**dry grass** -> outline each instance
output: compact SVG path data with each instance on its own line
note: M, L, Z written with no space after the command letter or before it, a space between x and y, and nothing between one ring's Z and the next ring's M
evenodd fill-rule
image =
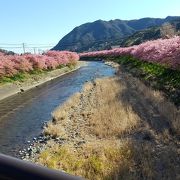
M172 148L154 149L154 146L150 143L144 143L134 142L130 140L125 140L121 141L115 140L102 140L100 141L87 143L80 148L74 149L73 145L68 145L60 146L53 144L40 154L38 161L41 164L50 168L56 169L63 170L69 173L87 178L92 180L111 179L124 179L122 180L131 179L165 179L178 179L179 166L176 159L178 156L177 152Z
M80 175L89 179L95 180L100 180L104 178L109 179L113 179L121 172L121 174L126 174L129 170L129 169L133 164L132 160L133 152L130 148L131 144L127 141L127 142L110 141L106 140L104 141L100 141L88 143L84 145L79 149L75 149L70 145L66 145L62 147L58 146L58 145L50 147L46 151L42 152L39 158L39 163L44 165L50 168L57 169L62 169L69 173L73 173L75 175Z
M81 94L79 93L74 94L71 98L70 98L62 105L56 108L52 114L53 122L56 123L61 123L62 125L62 121L66 121L67 119L68 112L70 108L72 108L78 104L80 100L80 96Z
M136 78L133 78L129 75L123 74L123 76L126 80L124 83L126 87L126 93L125 91L123 95L121 94L119 96L121 99L124 94L124 97L123 102L127 102L127 96L131 96L138 97L136 101L137 105L139 100L143 106L146 106L147 111L154 113L154 114L162 116L161 119L164 119L164 122L159 122L159 127L160 129L162 124L165 123L165 119L169 125L169 127L178 137L180 134L180 109L177 109L177 108L174 104L169 101L164 97L162 92L158 91L156 91L144 85L141 81ZM129 101L132 107L133 101L132 103L133 97L128 98L130 99ZM151 121L153 122L151 123L157 123L155 122Z
M82 94L77 93L70 98L66 103L59 107L54 111L52 115L53 117L53 121L49 123L47 128L44 129L45 134L50 134L55 136L59 136L58 134L59 132L61 136L61 130L64 125L69 121L69 116L68 114L69 110L77 106L82 107L81 100L85 101L84 102L83 106L80 111L75 112L71 115L72 117L72 121L76 122L80 115L84 119L86 124L85 133L90 133L101 138L106 138L114 136L119 136L123 134L123 133L127 133L137 126L139 122L139 118L136 113L132 110L131 106L125 107L117 98L118 93L123 92L124 87L116 82L117 78L110 78L102 80L97 79L94 83L87 83L83 88Z
M65 130L64 127L68 121L68 113L69 109L73 108L75 104L79 102L80 93L76 93L61 106L57 107L52 114L52 121L48 122L47 126L45 127L44 128L43 133L46 135L50 135L54 137L54 138L58 137L67 138L67 135Z
M66 137L66 133L64 127L62 126L56 126L50 122L50 123L47 124L47 127L44 128L44 134L46 135L50 135L55 138L57 137L61 137L65 138Z
M106 138L114 136L119 136L125 133L129 132L138 125L139 119L139 118L136 113L132 110L131 106L125 107L118 98L117 100L117 95L123 91L124 87L121 85L117 83L115 78L109 78L111 79L101 80L97 80L95 81L96 87L94 91L95 91L95 97L92 104L83 112L87 114L91 112L89 118L88 116L87 120L89 123L89 128L90 132L97 136L101 138ZM92 106L93 103L95 103L95 106Z
M179 153L177 137L179 133L179 112L174 105L167 101L161 94L148 88L136 79L126 74L120 74L120 78L118 77L98 79L94 82L85 85L81 93L76 94L52 113L53 119L44 130L44 134L49 134L55 137L65 137L66 139L63 145L50 142L44 151L40 153L36 160L39 163L49 167L61 170L90 179L168 179L176 179L180 178L179 167ZM83 140L84 143L76 145Z

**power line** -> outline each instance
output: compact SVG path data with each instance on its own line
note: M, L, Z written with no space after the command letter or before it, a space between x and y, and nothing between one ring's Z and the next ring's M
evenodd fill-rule
M14 44L4 43L0 43L0 45L8 45L12 46L21 45L19 44Z
M27 43L25 44L32 45L38 45L36 46L43 45L55 45L57 43L43 43L39 44L41 43L37 43L31 44ZM0 43L0 45L22 45L22 43Z
M2 48L6 49L9 48L7 49L12 49L21 48L22 50L22 47L4 47L0 46L0 48L4 49Z
M49 44L29 44L25 43L17 44L9 44L4 43L4 45L6 44L6 46L1 46L2 44L0 43L0 48L5 49L20 49L20 47L25 54L27 52L25 51L32 48L34 53L35 51L35 49L49 49L53 48L56 44L53 44L52 42L52 46L49 42ZM102 38L98 40L94 40L90 41L90 44L101 43L111 42L114 41L114 38L108 38L104 37L104 39ZM80 42L77 41L74 41L70 43L63 43L63 46L66 47L76 45ZM117 38L117 40L121 41L122 40L130 36L131 35L126 36Z
M7 49L9 50L18 49L18 50L19 53L22 52L24 53L29 52L36 54L36 52L41 53L46 49L50 49L56 45L52 43L47 44L43 43L39 44L33 44L21 43L17 44L13 43L0 43L0 49ZM19 51L20 50L21 48L21 51Z
M54 46L35 46L37 47L33 46L28 46L24 45L23 49L24 47L27 48L52 48ZM11 49L16 48L22 48L22 46L20 47L10 46L12 47L6 46L0 46L0 48L13 48Z
M0 43L0 48L25 48L23 47L28 48L51 48L55 46L56 45L58 45L53 43L51 44L52 43L46 44L29 44L25 43L17 44L12 44ZM114 41L114 38L105 38L103 39L104 38L97 40L91 40L90 43L101 43L101 42L103 43L107 41ZM63 46L70 46L75 45L79 42L78 41L74 41L70 43L63 43ZM117 40L122 40L127 37L128 37L130 36L127 36L123 37L117 38ZM5 45L6 46L1 46L1 45ZM20 46L22 47L19 47Z

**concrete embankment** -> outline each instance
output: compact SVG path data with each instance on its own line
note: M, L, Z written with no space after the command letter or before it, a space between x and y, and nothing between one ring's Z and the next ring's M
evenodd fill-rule
M16 81L12 83L7 83L0 86L0 100L4 99L15 94L23 92L36 87L46 82L50 81L63 75L70 72L74 71L87 64L87 62L82 62L79 61L76 66L72 69L68 68L70 67L65 67L61 69L57 69L52 71L50 71L46 73L38 75L34 75L23 82Z

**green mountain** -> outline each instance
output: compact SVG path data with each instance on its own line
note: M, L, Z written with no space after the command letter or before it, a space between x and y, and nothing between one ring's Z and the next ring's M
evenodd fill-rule
M167 38L171 37L175 35L180 35L180 20L175 20L167 23L165 23L161 26L157 26L145 29L146 30L139 31L135 33L127 38L126 38L119 44L122 46L129 46L141 44L141 43L146 41L153 40L161 38Z
M124 39L130 36L136 32L142 30L146 29L153 26L160 26L163 24L176 19L179 17L173 17L169 16L164 19L156 18L146 18L135 20L119 20L119 19L108 21L98 20L94 22L81 25L75 28L69 33L61 39L57 45L52 49L55 50L67 50L80 52L85 51L90 51L97 50L106 49L110 48L111 45L118 45L122 43Z

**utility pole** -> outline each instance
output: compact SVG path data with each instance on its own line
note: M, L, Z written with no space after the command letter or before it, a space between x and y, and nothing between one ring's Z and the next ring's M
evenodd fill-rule
M24 55L25 53L25 43L22 43L23 49Z
M34 49L34 54L36 54L36 48L34 46L33 51Z

